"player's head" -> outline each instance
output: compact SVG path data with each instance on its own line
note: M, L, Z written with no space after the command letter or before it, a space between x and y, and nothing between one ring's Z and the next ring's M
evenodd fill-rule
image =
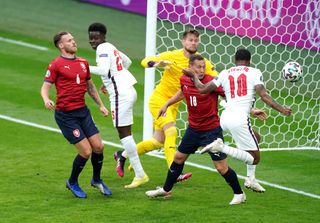
M105 38L107 33L107 29L106 26L101 23L93 23L88 27L89 41L90 45L95 51L99 44L103 43L106 41Z
M197 54L192 54L189 59L189 68L191 68L195 73L200 80L204 77L205 73L205 60L201 55Z
M73 36L68 32L64 31L62 32L60 32L54 35L53 40L54 44L62 53L64 52L72 54L76 53L77 49L77 46Z
M235 64L238 65L250 66L251 56L251 52L246 49L241 49L237 50L237 51L235 55Z
M186 30L183 34L182 43L184 50L190 54L192 54L196 53L199 45L199 32L197 30L193 29L188 29L190 30Z

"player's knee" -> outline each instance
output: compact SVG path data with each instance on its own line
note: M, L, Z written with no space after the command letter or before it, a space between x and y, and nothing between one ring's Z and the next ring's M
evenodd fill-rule
M180 151L176 151L174 155L174 162L180 164L184 163L187 159L189 155L187 154L181 153Z
M216 170L220 173L218 174L223 175L227 173L228 169L228 165L226 161L227 160L223 160L219 161L214 161L214 163Z
M100 154L103 153L104 149L104 145L102 142L92 148L93 152L98 153L96 154Z
M79 152L79 156L80 155L85 158L88 159L89 159L92 153L91 148L89 149L83 150Z
M168 137L173 136L177 136L177 128L174 126L172 126L170 127L163 132L165 132L165 136Z
M254 157L253 165L257 165L260 161L260 157Z
M157 139L153 138L151 140L152 144L155 149L159 149L163 147L163 143L159 142Z
M122 139L126 137L131 135L132 134L131 131L131 126L126 126L122 127L117 127L118 134L120 139Z

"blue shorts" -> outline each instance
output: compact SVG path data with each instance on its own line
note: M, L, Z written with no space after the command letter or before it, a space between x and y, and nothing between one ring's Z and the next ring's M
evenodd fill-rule
M69 111L55 111L55 119L64 136L71 144L75 144L79 142L85 138L88 138L98 133L99 133L99 131L95 125L89 110L86 106L81 108Z
M223 140L222 130L220 126L214 129L206 131L198 131L193 129L188 126L178 148L178 151L185 154L193 154L200 146L203 147L211 143L218 138L220 138ZM223 160L226 159L227 155L223 153L219 152L217 153L213 153L209 152L209 153L213 161Z

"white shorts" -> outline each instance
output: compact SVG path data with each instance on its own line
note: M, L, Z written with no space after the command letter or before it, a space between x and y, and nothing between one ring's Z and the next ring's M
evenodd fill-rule
M237 111L232 111L224 110L221 115L220 122L220 124L223 130L231 133L232 137L233 138L238 149L244 150L247 151L254 151L259 150L258 142L254 134L253 130L251 126L250 119L246 113L245 112Z
M137 99L137 94L135 89L133 86L129 88L124 90L110 98L111 109L111 113L114 127L118 127L129 126L133 124L133 106Z

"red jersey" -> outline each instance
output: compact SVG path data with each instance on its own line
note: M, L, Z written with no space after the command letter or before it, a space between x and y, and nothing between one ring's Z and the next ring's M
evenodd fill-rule
M78 57L71 59L60 56L55 59L54 61L49 64L47 72L45 76L44 81L54 83L56 88L57 93L56 104L56 110L61 111L68 111L83 107L85 106L85 98L84 96L87 90L87 80L91 79L89 68L89 64L85 59Z
M205 131L210 130L216 128L220 126L220 120L218 114L218 96L220 95L224 96L224 93L221 87L217 88L215 91L205 94L201 94L190 79L190 78L184 75L180 79L181 89L184 95L187 106L188 114L188 119L189 125L192 129L200 131ZM200 81L204 84L209 82L215 78L209 75L204 75L204 78Z

